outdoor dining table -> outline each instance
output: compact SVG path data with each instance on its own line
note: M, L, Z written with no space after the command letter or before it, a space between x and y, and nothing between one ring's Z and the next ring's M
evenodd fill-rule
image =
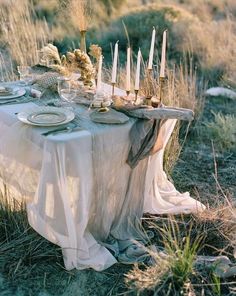
M128 122L123 124L105 124L95 123L90 120L88 108L81 105L76 105L76 115L81 129L71 132L45 136L43 134L48 128L28 125L20 122L16 115L23 110L37 105L38 99L29 101L15 104L4 104L0 106L0 175L2 180L8 187L16 199L25 200L27 207L28 220L33 229L48 240L60 246L63 254L65 266L68 270L75 268L79 269L92 268L99 271L106 269L117 262L117 258L127 258L123 256L129 247L131 241L138 240L142 237L141 219L144 213L157 214L173 214L194 212L205 208L202 204L189 196L189 193L179 193L168 179L163 169L163 157L165 148L176 124L177 119L167 119L161 128L164 141L163 148L156 153L140 161L134 169L127 164L127 158L130 147L130 130L137 119L131 117ZM118 253L111 250L114 245L118 246Z

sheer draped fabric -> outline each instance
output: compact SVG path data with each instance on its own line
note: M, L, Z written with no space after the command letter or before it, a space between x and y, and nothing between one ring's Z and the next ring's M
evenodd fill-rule
M136 119L130 119L128 123L121 125L111 125L97 124L90 121L87 109L83 107L77 107L77 114L80 119L80 124L84 130L68 134L61 134L45 137L41 135L44 128L24 125L17 120L15 114L26 107L24 104L4 106L0 108L0 172L2 180L8 184L15 192L15 198L22 198L26 200L29 223L34 229L47 239L61 247L63 251L65 266L68 270L75 268L79 269L92 268L99 271L103 270L116 263L120 254L126 260L125 249L132 253L138 252L132 246L134 240L145 243L146 237L142 230L140 223L143 213L161 214L166 213L187 213L205 209L202 204L190 197L188 193L180 194L168 179L163 169L163 159L164 149L177 121L169 118L162 126L164 146L159 152L140 161L133 170L126 162L131 143L129 133Z

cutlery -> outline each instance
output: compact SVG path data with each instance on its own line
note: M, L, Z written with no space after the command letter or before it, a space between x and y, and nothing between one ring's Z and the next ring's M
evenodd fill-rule
M71 125L69 125L65 127L62 128L62 127L55 129L42 133L43 136L54 135L61 133L69 133L75 131L82 130L82 128L75 124Z
M0 101L0 105L8 105L14 103L25 103L29 101L28 99L24 99L20 98L22 99L15 99L3 101Z
M19 100L13 99L14 100L0 101L0 105L5 105L17 102L19 102Z

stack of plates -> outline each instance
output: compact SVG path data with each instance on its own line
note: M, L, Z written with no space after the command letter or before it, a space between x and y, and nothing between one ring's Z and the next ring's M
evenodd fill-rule
M5 86L0 86L0 104L1 102L1 101L5 101L9 100L9 101L19 97L23 96L26 92L24 88L15 87Z
M17 115L18 119L24 123L37 126L55 126L65 124L73 120L75 116L74 112L68 109L59 107L36 107L25 110L21 112Z

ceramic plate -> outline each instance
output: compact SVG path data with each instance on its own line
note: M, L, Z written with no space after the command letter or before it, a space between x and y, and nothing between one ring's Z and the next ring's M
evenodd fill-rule
M17 116L19 120L27 124L39 126L55 126L65 124L73 120L75 116L74 112L68 109L59 107L35 107L23 111L18 114Z
M26 91L24 88L14 87L3 86L5 87L5 91L0 91L0 100L8 100L20 97L24 95L25 95Z

